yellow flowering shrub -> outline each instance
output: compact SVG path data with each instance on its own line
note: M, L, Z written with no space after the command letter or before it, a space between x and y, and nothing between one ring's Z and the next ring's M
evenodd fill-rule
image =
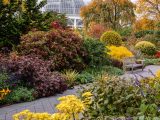
M64 113L56 113L51 116L51 120L69 120L69 115Z
M52 115L47 113L33 113L28 110L25 110L21 112L14 115L13 116L13 120L55 120L50 118L52 118Z
M106 48L110 51L108 52L107 50L107 54L111 56L111 58L118 60L120 60L120 61L125 58L130 57L134 56L133 55L132 52L130 52L127 48L122 46L118 47L114 46L106 46Z
M76 119L74 120L79 120L79 114L83 112L85 108L85 106L83 102L84 101L82 101L75 96L73 95L69 95L67 96L61 97L58 99L60 102L56 107L58 111L59 112L54 114L42 113L35 113L28 111L30 110L25 110L21 112L14 115L13 116L13 120L72 120ZM87 97L89 95L88 93Z
M74 118L72 117L79 118L79 113L83 112L85 108L83 102L75 96L73 95L67 95L69 96L65 96L58 99L60 102L61 103L56 106L57 110L61 113L65 113L68 114L71 120Z
M6 89L4 89L0 91L0 100L2 100L5 96L11 92L8 88Z

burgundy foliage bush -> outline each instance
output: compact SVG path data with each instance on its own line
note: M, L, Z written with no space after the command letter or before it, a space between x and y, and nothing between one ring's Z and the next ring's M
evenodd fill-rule
M120 61L113 59L110 60L112 65L115 67L117 67L121 69L123 68L123 63Z
M156 56L155 54L156 58L160 58L160 51L157 51Z
M57 21L55 21L51 23L51 28L59 29L63 29L62 28L59 22Z
M58 29L54 29L48 32L44 32L38 31L33 33L33 32L28 33L28 34L21 37L21 43L18 48L20 53L23 55L28 55L32 54L36 55L45 60L50 60L52 63L52 69L55 70L60 70L69 68L76 69L77 65L79 70L80 69L82 68L83 70L84 64L83 60L85 57L85 51L82 49L83 41L80 37L75 34L74 33L72 30L66 29L68 30Z
M62 92L67 89L67 86L64 78L58 73L53 73L50 71L50 67L51 65L50 61L45 61L41 59L40 59L36 56L31 55L27 56L20 56L22 57L16 56L7 57L1 56L0 59L1 62L0 65L1 70L5 70L15 78L14 80L19 79L23 85L34 88L36 92L35 91L35 96L38 97L42 97L54 95L54 94Z

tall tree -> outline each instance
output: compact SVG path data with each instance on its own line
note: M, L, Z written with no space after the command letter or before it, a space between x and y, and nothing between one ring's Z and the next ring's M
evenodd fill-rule
M8 44L9 46L14 43L17 43L18 41L19 35L20 37L21 31L20 33L21 26L20 22L18 22L16 18L16 14L20 6L19 5L16 0L0 0L0 47L6 46Z
M41 2L38 2L38 0L0 0L0 48L5 46L10 47L19 43L19 39L21 34L24 34L31 30L33 28L35 28L39 30L48 30L50 27L51 22L56 20L65 23L66 21L65 15L60 15L62 14L48 12L42 13L40 9L46 4L46 0L42 0Z
M160 0L138 0L137 3L137 9L136 9L138 13L139 13L143 16L147 16L158 21L160 21Z
M82 6L81 12L81 16L84 22L86 28L87 27L88 27L91 22L102 23L100 24L105 24L106 27L114 29L118 29L124 26L126 26L133 23L135 19L135 16L134 11L135 5L129 0L93 0L91 3L83 7Z

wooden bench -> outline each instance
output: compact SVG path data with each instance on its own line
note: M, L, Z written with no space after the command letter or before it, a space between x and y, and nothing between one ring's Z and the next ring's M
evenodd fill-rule
M136 60L136 58L134 57L130 57L128 58L123 59L123 70L126 71L126 69L131 69L133 74L134 67L135 68L141 68L143 72L144 66L145 68L144 61L145 60Z

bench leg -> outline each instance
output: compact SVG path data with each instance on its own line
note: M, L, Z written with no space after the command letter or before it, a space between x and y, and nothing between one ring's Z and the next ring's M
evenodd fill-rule
M134 69L132 66L132 74Z
M142 71L144 71L144 65L142 68Z
M123 71L126 72L126 69L123 65Z

